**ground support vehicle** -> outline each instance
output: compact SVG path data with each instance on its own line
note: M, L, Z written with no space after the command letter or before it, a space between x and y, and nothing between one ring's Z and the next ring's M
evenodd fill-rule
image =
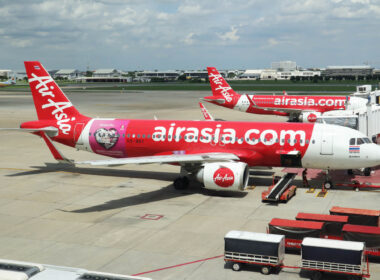
M287 201L296 194L296 189L298 188L294 185L291 185L292 181L293 181L297 174L295 173L288 173L285 175L276 182L274 180L273 185L269 187L267 191L263 191L262 194L262 201L265 202L278 202L280 201L285 202Z
M332 215L319 214L313 213L309 213L299 212L296 217L296 220L322 222L324 223L323 228L322 234L324 238L339 239L341 239L342 231L343 226L348 223L348 216Z
M360 279L364 277L369 277L369 268L368 263L365 259L364 254L365 246L364 242L359 242L336 240L316 238L305 238L301 245L301 268L304 270L308 270L313 272L313 279L322 279L322 273L336 273L359 277Z
M330 210L330 214L333 215L340 215L347 216L349 217L348 222L350 224L362 225L371 226L376 226L376 227L380 226L380 211L378 210L359 209L355 208L346 208L334 206Z
M285 237L282 235L248 232L244 231L229 231L224 238L225 242L225 246L224 259L226 263L232 263L232 269L239 272L244 264L255 265L261 267L261 272L266 275L271 273L274 270L280 268L283 263L285 252Z
M380 227L369 226L357 225L345 224L342 230L344 240L353 241L361 241L365 243L366 247L365 254L372 257L380 257Z
M286 249L293 249L298 250L300 249L303 238L308 237L321 237L324 223L320 222L308 221L293 220L273 218L268 225L268 233L273 234L280 234L285 236L285 245Z

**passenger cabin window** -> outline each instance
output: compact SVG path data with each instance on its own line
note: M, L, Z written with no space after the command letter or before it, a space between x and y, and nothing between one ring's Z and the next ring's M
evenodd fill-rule
M351 145L355 145L355 138L351 138L349 144Z

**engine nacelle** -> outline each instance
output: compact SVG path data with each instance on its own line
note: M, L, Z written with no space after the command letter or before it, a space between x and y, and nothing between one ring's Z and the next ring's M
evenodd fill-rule
M322 115L321 114L320 112L304 112L299 116L299 120L302 122L307 123L307 122L312 123L316 122L317 118Z
M215 163L206 163L203 168L198 171L196 175L197 180L204 184L205 188L215 190L236 191L240 191L244 190L248 183L249 175L249 169L247 163L237 162L217 162Z

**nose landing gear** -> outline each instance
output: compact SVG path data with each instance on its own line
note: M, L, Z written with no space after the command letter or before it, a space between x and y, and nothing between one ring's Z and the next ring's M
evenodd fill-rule
M325 180L322 187L323 190L328 190L333 188L333 183L329 174L329 170L326 170L325 173Z

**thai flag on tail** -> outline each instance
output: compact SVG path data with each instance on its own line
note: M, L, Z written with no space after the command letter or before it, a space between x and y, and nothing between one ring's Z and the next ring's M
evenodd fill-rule
M360 151L360 146L356 146L350 145L349 148L349 153L359 153Z

